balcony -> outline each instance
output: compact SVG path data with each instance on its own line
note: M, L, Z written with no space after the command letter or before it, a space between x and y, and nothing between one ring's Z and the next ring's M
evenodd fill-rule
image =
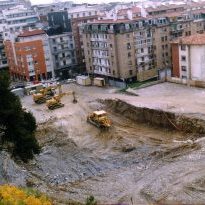
M109 40L107 38L90 38L90 41L94 41L101 42L99 41L106 42Z
M110 65L108 64L96 62L93 62L93 65L106 67L110 67Z
M109 49L109 47L95 46L91 45L91 48L94 49L107 50Z
M93 54L93 57L100 58L106 58L106 59L110 57L108 56L103 55Z

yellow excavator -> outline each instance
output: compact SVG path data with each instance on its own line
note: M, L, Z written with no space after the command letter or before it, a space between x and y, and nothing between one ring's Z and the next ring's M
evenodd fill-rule
M50 99L55 95L55 91L58 87L60 93L61 88L61 85L60 84L56 86L52 86L46 87L40 90L39 93L33 94L33 101L38 104L41 104L46 102L46 100Z
M92 124L100 128L107 128L111 127L111 122L107 115L107 113L103 110L99 110L101 111L95 111L87 116L87 121Z
M74 91L70 91L70 92L63 93L59 93L59 94L52 97L52 99L46 101L46 106L47 104L48 109L53 110L64 106L65 105L61 103L61 98L66 95L73 95L73 103L77 103L77 99L76 98L75 93Z

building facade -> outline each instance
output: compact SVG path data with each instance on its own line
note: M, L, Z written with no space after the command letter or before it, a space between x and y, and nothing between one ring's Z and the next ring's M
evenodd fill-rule
M71 73L75 70L76 62L76 57L75 46L73 36L71 32L69 33L63 33L51 35L49 37L49 43L51 51L54 68L56 78L57 77L64 78L68 78Z
M40 30L35 30L31 31L25 31L18 36L16 43L9 40L5 41L5 45L6 55L7 55L10 74L14 79L19 79L29 81L39 80L51 78L54 76L53 66L52 62L50 49L48 41L48 36L44 31Z
M4 42L3 38L3 34L4 33L0 32L0 69L7 69L8 68L8 64L6 54L4 45L3 40Z
M70 32L72 31L71 26L71 21L68 17L67 11L60 11L58 12L52 12L48 13L48 23L50 27L59 26L61 27L63 33L64 32Z
M136 50L133 41L134 41L133 30L129 28L131 28L131 22L127 20L125 24L121 21L118 23L111 21L102 21L97 23L87 24L84 28L83 40L84 44L85 57L86 65L86 69L89 74L103 76L109 79L113 79L125 81L131 81L136 79L137 74L136 63L136 57L135 59Z
M93 22L96 20L98 20L98 13L99 13L96 9L92 7L82 6L83 7L72 8L68 10L68 14L71 19L72 30L74 38L75 43L76 51L77 62L79 66L85 66L85 58L83 44L82 30L81 28L84 24L88 23Z
M183 37L179 38L178 40L172 43L172 52L173 72L173 76L182 80L185 82L189 83L191 81L205 81L205 34L196 34L191 36Z
M19 33L19 32L29 28L35 28L36 26L36 24L39 20L39 18L35 11L28 9L22 6L17 6L19 7L15 7L8 10L4 10L2 14L3 14L4 23L0 24L0 27L3 27L3 32L5 41L6 40L14 40Z

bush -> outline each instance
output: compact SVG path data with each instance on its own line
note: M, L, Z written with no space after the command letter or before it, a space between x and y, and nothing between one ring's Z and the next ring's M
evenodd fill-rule
M24 189L18 188L14 186L8 185L4 185L0 186L0 205L50 205L52 204L50 200L44 195L40 193L37 191L29 189Z
M94 196L89 196L86 200L86 205L97 205L97 201L95 200Z
M13 144L13 148L11 150L12 156L17 157L21 157L19 158L26 162L30 159L32 159L34 155L40 152L40 148L37 141L35 137L35 131L37 126L36 121L33 115L23 110L21 103L18 97L13 94L9 89L9 79L7 74L4 72L0 74L0 127L4 128L3 132L3 136L1 136L1 140L3 144L7 142L11 142Z

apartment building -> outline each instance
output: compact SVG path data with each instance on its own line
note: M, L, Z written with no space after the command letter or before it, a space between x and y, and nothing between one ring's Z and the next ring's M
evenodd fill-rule
M117 19L134 19L140 17L141 17L141 8L134 6L133 7L124 9L121 9L117 11Z
M54 76L53 66L52 62L50 49L48 41L48 37L46 33L42 30L34 30L30 31L25 31L17 36L17 38L15 42L8 40L5 41L5 48L8 61L9 69L11 77L15 79L19 79L28 81L32 81L37 80L46 79L50 78Z
M55 33L49 33L49 43L51 51L54 68L55 74L56 77L67 78L69 77L69 74L75 70L75 67L77 63L76 58L75 46L73 37L72 32L68 33L57 33L53 32Z
M93 22L98 19L99 16L98 15L99 13L95 7L82 6L80 7L72 8L68 10L68 14L71 19L72 30L74 37L75 44L76 50L77 62L79 66L83 66L84 68L85 58L83 44L82 30L81 28L84 24L88 23Z
M3 39L3 34L4 33L0 32L0 69L7 69L8 67L7 59L4 46Z
M185 37L182 37L172 43L172 52L173 72L173 76L177 78L182 79L182 82L187 82L189 85L190 81L205 81L205 34L197 34L189 36Z
M119 80L129 82L136 80L137 72L140 72L140 66L144 67L145 71L145 65L140 65L140 61L138 62L140 57L142 61L142 56L136 56L138 53L138 49L142 51L140 46L137 45L138 41L136 38L137 32L134 36L132 31L138 30L139 24L132 21L127 20L123 20L113 21L105 20L103 21L95 22L91 24L87 24L84 28L83 40L85 53L86 69L89 74L103 76L108 78L106 79ZM146 49L148 45L147 44L143 55L147 55L144 53L148 52ZM149 38L149 34L147 37Z
M57 12L52 12L48 13L48 23L50 27L59 26L61 27L63 33L64 32L71 32L72 30L71 25L71 21L69 17L68 19L68 16L67 11L59 11Z
M155 61L155 66L156 66L158 70L165 68L170 68L172 67L171 60L171 49L170 42L180 37L185 36L189 36L193 34L199 33L203 33L204 32L205 24L205 19L200 15L194 16L192 13L191 17L189 13L183 13L179 12L181 13L173 13L161 15L157 18L152 18L153 23L152 27L153 43L153 50Z
M28 0L2 0L4 1L0 1L0 12L2 12L4 10L20 5L22 5L28 8L32 7L31 6L31 2Z
M155 63L153 48L153 38L152 29L149 27L143 27L141 23L141 27L139 24L139 30L138 28L135 32L134 30L134 43L136 50L136 55L135 53L136 59L137 75L137 79L138 81L142 81L147 80L154 77L157 77L157 70L154 63Z
M36 26L36 24L39 20L39 18L35 11L28 9L22 6L16 6L18 7L11 8L8 10L3 10L2 13L4 21L3 24L0 24L0 27L3 27L4 36L3 36L5 40L10 40L15 38L19 33L19 31L21 31L27 29L28 27L33 28L37 27Z

